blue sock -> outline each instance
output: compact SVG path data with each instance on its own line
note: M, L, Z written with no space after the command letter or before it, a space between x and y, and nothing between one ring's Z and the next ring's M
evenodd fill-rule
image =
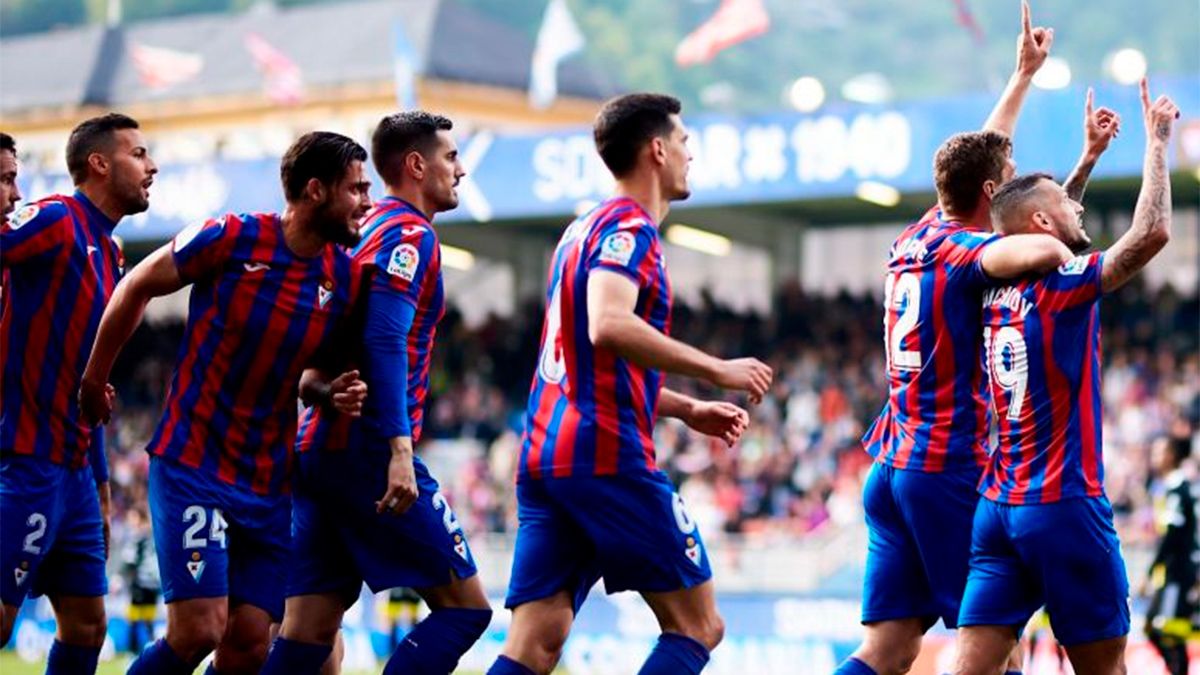
M260 675L315 675L319 673L323 664L328 658L332 650L332 646L294 641L277 636L272 646Z
M126 675L191 675L196 664L190 665L185 662L175 653L163 638L148 645L136 659L129 666Z
M844 661L834 673L834 675L877 675L876 671L859 659L854 657L850 657Z
M1009 670L1004 673L1004 675L1022 675L1022 672L1018 670Z
M504 655L499 655L496 660L485 675L536 675L535 672L522 664Z
M46 675L87 675L94 674L96 669L100 651L100 647L87 647L67 644L55 639L50 650L46 667Z
M706 647L692 638L680 634L663 633L659 637L656 645L639 671L639 675L670 675L676 673L685 673L692 675L700 673L709 660L709 653Z
M412 674L444 675L454 671L460 658L480 637L490 622L492 613L489 609L446 608L434 610L405 636L384 668L382 675L408 675Z

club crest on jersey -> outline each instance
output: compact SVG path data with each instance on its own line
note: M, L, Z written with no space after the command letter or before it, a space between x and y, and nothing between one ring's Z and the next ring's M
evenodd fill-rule
M419 262L419 251L414 245L405 243L399 245L392 250L387 268L388 274L410 282L414 280Z
M187 568L196 583L198 583L205 569L206 565L205 561L201 560L200 552L192 552L191 559L187 563Z
M40 207L34 203L20 208L9 221L9 228L13 230L17 229L35 218L40 211Z
M14 578L17 586L21 586L27 578L29 573L28 569L30 564L26 561L22 561L19 567L14 569Z
M1088 261L1088 256L1078 256L1058 267L1060 274L1073 276L1083 274L1087 267Z
M464 537L460 534L455 534L454 539L454 549L457 554L465 560L469 561L466 543Z
M333 285L331 281L325 280L318 288L318 301L321 308L325 307L332 295Z
M624 266L630 264L636 245L635 237L631 232L620 231L609 235L603 240L599 257L600 262L609 262Z
M699 568L701 565L701 556L702 554L699 542L693 536L688 536L685 541L686 546L685 550L685 554L689 560Z

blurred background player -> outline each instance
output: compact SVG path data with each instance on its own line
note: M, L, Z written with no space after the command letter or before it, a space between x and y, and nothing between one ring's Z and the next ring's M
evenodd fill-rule
M1053 40L1053 29L1032 26L1028 3L1023 3L1016 69L982 131L955 135L940 147L933 161L939 204L897 238L892 247L885 286L885 342L890 394L882 412L862 440L874 460L863 494L869 539L862 614L866 635L862 645L838 668L839 675L907 673L920 650L922 635L940 619L949 628L955 628L968 567L971 525L978 497L976 486L985 462L989 412L983 389L986 380L978 361L981 297L987 286L1032 272L1045 272L1070 259L1070 249L1049 234L1001 238L993 235L989 209L993 193L1015 174L1011 138L1032 78L1047 57ZM1093 110L1090 91L1085 104L1086 148L1068 183L1081 194L1095 162L1115 133L1119 121L1110 109ZM1021 654L1014 649L1010 664L1014 671L1021 667Z
M157 604L161 590L158 566L149 518L143 507L139 505L130 510L127 516L128 535L121 552L120 560L122 573L126 578L129 591L129 605L127 613L129 635L127 648L130 653L136 655L140 653L143 647L154 639L154 623L157 616Z
M397 587L389 590L386 603L383 604L383 625L388 638L390 652L394 651L399 645L404 635L408 633L417 622L420 611L421 597L412 589L405 587Z
M1200 497L1200 479L1191 460L1192 440L1185 425L1176 435L1159 437L1151 447L1151 459L1155 480L1153 485L1156 528L1159 534L1158 547L1147 576L1141 585L1139 595L1150 596L1144 631L1161 655L1171 675L1185 675L1188 670L1188 641L1198 629L1195 621L1200 610Z
M17 182L19 166L17 157L15 139L9 134L0 132L0 225L6 225L10 214L15 210L16 204L20 202L22 198Z
M67 141L67 163L77 189L73 195L54 195L25 206L0 228L0 264L5 285L0 313L0 360L3 370L3 408L0 414L0 580L0 597L4 605L0 644L8 642L17 611L28 593L48 595L54 608L58 627L46 673L92 673L106 633L105 609L109 487L103 433L83 419L75 395L105 306L122 272L124 260L111 232L122 218L148 209L149 189L157 170L135 119L112 113L80 123ZM17 195L15 188L5 187L7 207ZM12 150L0 152L7 170Z
M1043 277L1026 277L1009 286L989 290L984 296L984 350L999 429L999 445L989 461L979 488L982 495L974 522L970 571L961 609L957 673L981 675L998 672L1031 614L1044 604L1057 638L1065 648L1076 672L1103 675L1124 673L1124 650L1130 623L1129 588L1110 503L1104 491L1101 425L1099 300L1127 282L1168 243L1172 208L1166 155L1178 109L1165 95L1151 104L1146 80L1141 81L1141 102L1147 136L1143 185L1129 230L1108 250L1081 255ZM1054 235L1074 251L1083 251L1092 243L1080 220L1084 208L1046 174L1031 174L1011 181L996 193L991 207L998 231L1006 234L1045 233Z
M194 224L140 263L121 285L105 313L79 395L87 418L108 422L115 394L107 383L114 360L141 320L148 300L192 285L187 326L163 417L150 444L149 503L168 617L166 638L150 645L128 668L131 674L189 673L215 648L211 673L257 673L266 657L269 624L282 618L290 539L290 474L297 415L296 394L302 370L332 343L358 292L359 274L340 246L357 242L357 222L369 206L364 149L348 137L328 132L313 132L298 139L283 157L280 173L288 206L283 213L231 214ZM354 412L366 390L353 373L345 373L330 388Z
M278 675L315 673L329 653L346 609L356 601L364 581L375 592L400 586L413 587L432 611L405 636L382 672L449 674L486 628L492 616L465 535L433 476L412 450L421 435L435 329L445 310L440 248L431 218L458 206L456 187L464 174L449 119L417 110L386 116L374 130L371 155L388 193L363 220L362 240L352 252L367 277L362 345L352 347L370 392L359 420L314 406L304 413L298 440L299 464L293 515L294 551L284 623L263 672Z
M748 392L756 404L768 391L773 375L770 368L753 357L723 361L669 337L672 296L657 231L672 202L689 197L687 174L691 158L677 98L654 94L631 94L608 101L595 118L594 137L600 156L617 181L615 195L568 225L553 256L537 373L533 378L517 475L518 529L506 606L514 612L504 651L489 671L490 675L548 673L556 666L575 615L596 580L604 578L606 593L638 590L654 612L662 632L640 673L698 673L725 630L716 608L709 561L696 526L665 474L657 468L653 431L657 416L679 418L692 428L733 445L747 427L748 413L730 402L697 400L662 387L666 372L704 380L722 388Z

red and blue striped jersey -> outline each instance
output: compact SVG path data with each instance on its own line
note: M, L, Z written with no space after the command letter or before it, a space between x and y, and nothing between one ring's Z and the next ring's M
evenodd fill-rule
M297 424L299 378L320 350L327 349L357 296L360 277L356 265L342 249L330 243L314 258L299 257L288 248L278 214L229 215L193 225L178 234L173 243L173 257L184 282L192 284L187 325L163 416L147 451L219 477L220 481L269 496L288 491Z
M889 396L881 412L862 440L865 448L878 461L897 468L934 472L986 465L990 419L980 337L982 293L990 284L980 262L984 248L998 236L973 230L957 222L944 220L936 206L902 232L891 247L885 282L884 330Z
M623 275L639 286L635 313L657 330L669 335L672 296L655 221L632 198L610 198L573 222L561 237L551 265L538 368L532 380L517 479L574 476L596 476L655 471L656 465L652 433L663 376L660 371L639 366L606 349L594 346L588 335L587 291L590 276L596 269Z
M0 452L30 455L74 468L88 465L88 446L97 442L97 453L103 450L103 431L82 422L76 396L105 306L122 273L124 258L111 234L115 224L78 191L72 196L56 195L23 207L0 231L0 261L3 271L2 307L0 311L0 362L4 377L0 408Z
M362 267L369 280L367 303L374 294L394 294L415 308L413 322L407 337L407 407L413 443L419 440L423 423L425 401L429 386L429 371L437 324L445 312L445 303L439 240L433 227L424 214L403 200L388 196L376 204L363 220L362 239L353 252L354 258ZM353 418L315 405L307 409L302 414L297 449L302 452L312 449L341 450L386 441L386 436L378 431L378 412L369 393L361 417ZM363 371L362 378L371 386L371 374Z
M979 489L988 499L1009 504L1044 504L1070 498L1103 496L1099 301L1102 293L1101 276L1103 253L1095 252L1070 261L1044 277L1023 279L1013 285L988 290L983 297L984 344L990 367L990 387L998 419L999 447L988 463Z

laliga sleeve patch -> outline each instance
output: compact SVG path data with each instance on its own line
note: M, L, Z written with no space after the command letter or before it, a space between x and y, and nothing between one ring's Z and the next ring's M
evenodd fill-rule
M1078 256L1059 267L1060 274L1073 276L1082 274L1087 270L1089 256Z
M419 251L414 245L405 243L397 246L392 250L387 268L388 274L409 282L414 280L419 263Z
M613 263L623 266L627 266L632 258L636 245L635 234L625 231L619 231L609 235L602 241L599 261Z
M31 204L23 207L17 211L9 221L8 225L10 229L15 230L34 219L40 211L39 205Z

